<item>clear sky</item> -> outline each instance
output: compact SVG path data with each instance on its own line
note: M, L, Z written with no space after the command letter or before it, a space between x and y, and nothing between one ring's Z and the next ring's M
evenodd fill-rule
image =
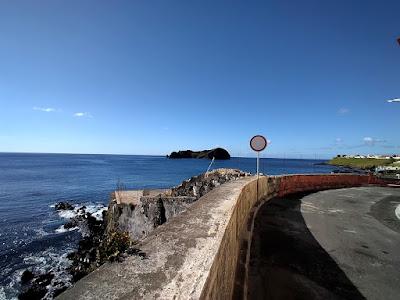
M400 98L400 47L396 41L400 34L400 1L215 1L58 1L0 0L0 151L13 152L113 153L130 154L165 154L177 149L200 149L223 146L235 156L250 155L248 140L254 134L266 135L272 143L263 154L267 157L325 157L345 153L400 153L400 102L387 103L388 99Z

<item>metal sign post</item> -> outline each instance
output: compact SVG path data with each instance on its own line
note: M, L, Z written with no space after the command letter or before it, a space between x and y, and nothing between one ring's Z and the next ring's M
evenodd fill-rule
M257 179L259 176L259 153L264 150L267 146L267 139L263 136L259 135L255 135L257 136L252 137L250 141L250 146L253 150L257 152Z

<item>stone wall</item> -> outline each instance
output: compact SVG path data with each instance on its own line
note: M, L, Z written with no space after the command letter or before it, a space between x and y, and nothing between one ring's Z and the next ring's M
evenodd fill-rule
M386 184L385 182L375 177L371 176L343 175L345 174L334 174L329 176L325 175L300 175L282 176L280 184L279 193L280 198L285 195L300 192L308 192L321 190L333 188L343 188L351 186L360 186L366 184Z
M253 181L244 186L241 193L237 199L231 218L213 265L211 269L210 274L202 291L201 299L240 299L243 291L243 285L246 276L247 254L251 239L252 225L252 220L259 206L266 201L278 195L281 187L281 177L263 177Z
M60 295L60 299L192 299L221 299L244 298L246 290L246 269L253 225L253 220L260 206L273 197L299 192L358 186L374 183L384 184L371 177L352 175L335 175L301 175L262 177L258 180L253 176L226 183L206 194L168 222L160 226L138 244L139 248L147 257L130 256L122 263L107 263L78 282L71 288Z
M380 183L371 177L354 175L341 175L297 175L266 177L261 177L257 184L257 180L251 182L244 186L241 193L238 198L219 250L216 256L208 278L201 295L201 299L240 299L245 298L247 286L247 268L251 238L254 224L253 223L254 217L263 203L277 196L281 197L285 195L302 192L309 192L336 188L355 187L365 185L369 183Z

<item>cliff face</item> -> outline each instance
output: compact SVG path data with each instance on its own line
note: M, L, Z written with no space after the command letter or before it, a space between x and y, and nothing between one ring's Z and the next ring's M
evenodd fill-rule
M183 182L182 184L167 191L153 196L140 196L136 204L128 203L118 203L114 193L110 202L107 217L107 234L117 231L128 232L130 236L133 240L138 240L144 238L157 227L166 222L171 218L183 212L195 201L214 188L228 181L238 179L249 175L249 174L238 170L228 169L219 169L208 173L193 177Z
M226 160L230 159L230 155L227 150L226 150L222 148L215 148L210 150L196 151L187 150L183 151L173 152L167 157L174 159L181 158L199 158L212 159L213 157L218 160Z
M109 203L107 234L117 231L128 232L132 240L139 240L146 236L156 228L167 221L172 217L184 211L197 198L193 197L170 197L160 194L159 196L151 197L145 196L141 197L138 205L126 204L118 204L114 199Z

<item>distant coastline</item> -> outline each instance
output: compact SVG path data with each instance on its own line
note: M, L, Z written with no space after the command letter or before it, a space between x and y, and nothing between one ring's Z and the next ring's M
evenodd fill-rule
M391 165L396 161L393 159L388 159L384 158L380 159L374 158L355 158L351 157L351 158L337 156L337 157L333 158L327 162L327 164L336 166L345 167L356 169L369 170L373 170L377 167L382 166L387 166Z

